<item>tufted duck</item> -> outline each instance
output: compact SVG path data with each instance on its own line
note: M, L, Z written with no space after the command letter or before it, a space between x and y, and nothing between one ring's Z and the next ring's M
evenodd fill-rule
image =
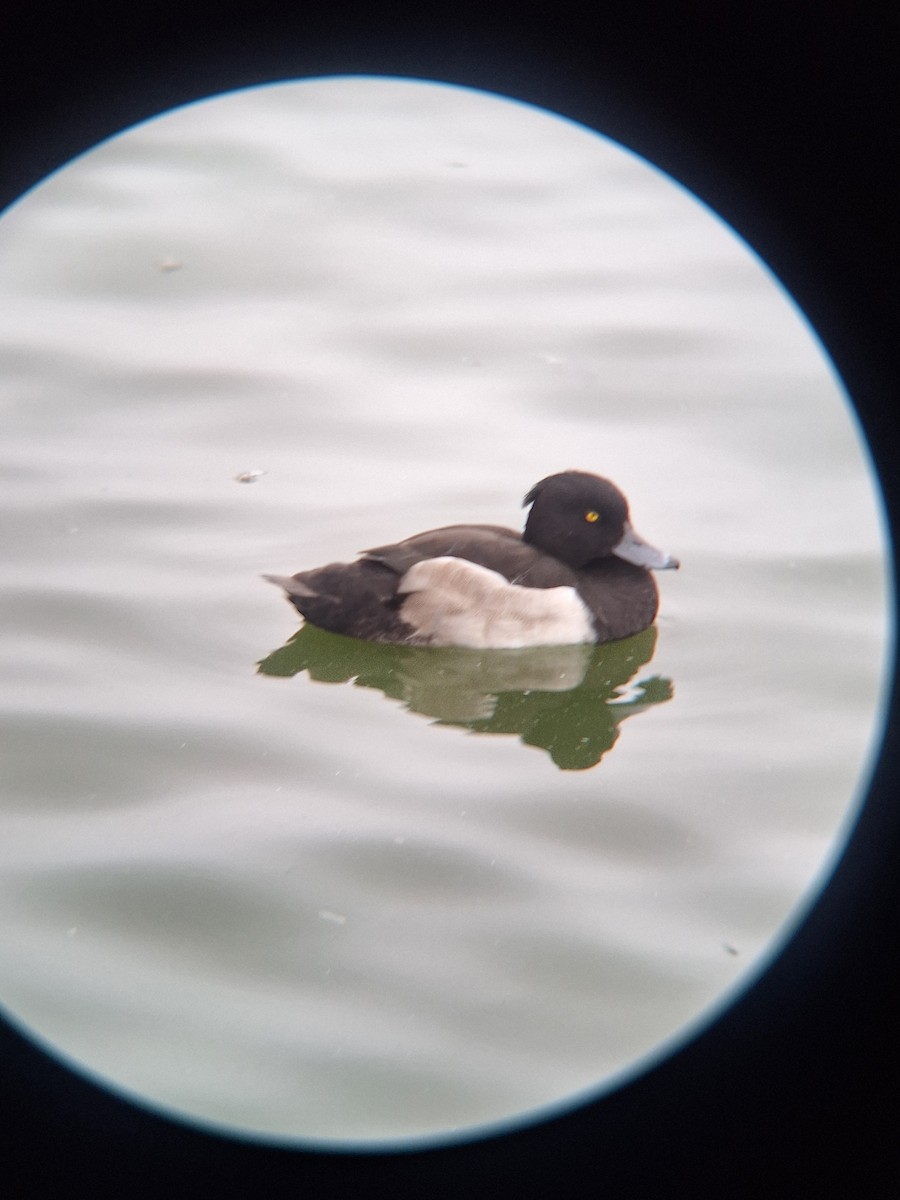
M351 637L378 642L494 649L606 642L628 637L650 627L656 615L659 597L649 569L678 568L678 560L646 543L631 527L626 499L610 481L587 472L570 470L544 478L530 490L522 504L531 506L523 534L494 525L456 525L424 532L397 543L366 550L355 563L337 563L289 576L264 576L284 589L296 609L313 625Z

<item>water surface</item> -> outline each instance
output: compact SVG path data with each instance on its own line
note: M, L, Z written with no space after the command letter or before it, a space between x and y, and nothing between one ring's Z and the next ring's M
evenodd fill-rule
M103 145L36 188L0 220L4 688L2 722L0 1005L45 1045L113 1086L188 1118L290 1139L360 1141L439 1137L528 1114L613 1084L709 1018L766 963L821 886L851 827L878 735L887 634L885 542L871 465L839 380L802 317L748 248L676 185L616 145L548 114L480 93L390 80L342 79L269 87L182 109ZM611 476L629 496L637 529L681 558L681 572L664 574L656 629L618 647L503 656L359 646L306 629L261 572L290 572L460 519L518 525L521 498L538 478L570 466Z

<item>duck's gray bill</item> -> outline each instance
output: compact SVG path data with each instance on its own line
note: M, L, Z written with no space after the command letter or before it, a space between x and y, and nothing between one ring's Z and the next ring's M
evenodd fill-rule
M620 541L612 550L615 555L637 566L653 569L677 569L680 564L678 559L653 546L638 535L630 525L626 525L624 534Z

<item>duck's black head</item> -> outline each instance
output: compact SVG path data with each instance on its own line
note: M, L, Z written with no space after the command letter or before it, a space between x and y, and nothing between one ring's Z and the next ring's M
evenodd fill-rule
M640 539L631 528L627 501L617 487L607 479L582 471L570 470L549 476L537 483L525 497L523 504L532 506L525 525L524 540L578 570L595 561L615 555L644 568L678 567L678 561Z

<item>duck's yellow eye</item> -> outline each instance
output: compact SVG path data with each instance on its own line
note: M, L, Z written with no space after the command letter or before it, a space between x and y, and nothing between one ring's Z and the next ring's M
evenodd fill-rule
M594 510L589 510L585 512L584 517L585 520L590 523L596 523L599 519L599 513Z

